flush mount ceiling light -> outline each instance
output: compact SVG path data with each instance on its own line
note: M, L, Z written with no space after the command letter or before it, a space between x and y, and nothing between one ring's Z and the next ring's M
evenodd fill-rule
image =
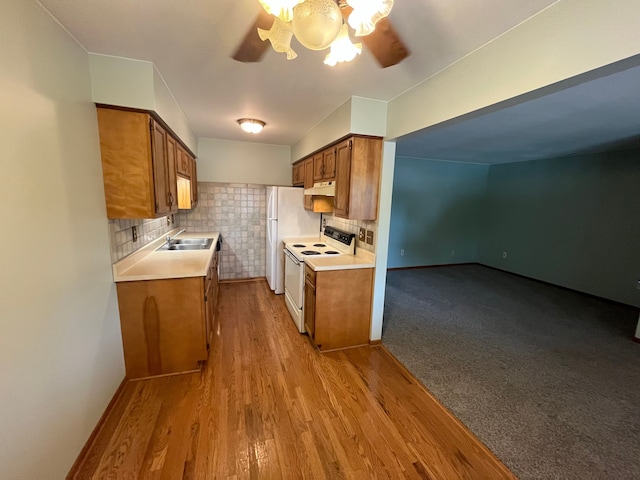
M295 59L297 55L293 50L291 44L293 37L303 46L311 50L322 50L331 47L331 52L325 60L325 64L333 66L338 63L351 61L361 50L361 44L352 44L349 35L349 26L354 36L363 37L363 41L383 68L397 64L410 54L388 21L380 22L390 14L394 0L258 0L264 9L258 17L233 56L237 60L243 62L254 62L259 61L267 46L262 43L269 40L274 50L286 54L288 60Z
M260 120L247 118L242 118L237 120L237 121L240 126L244 131L249 133L254 134L260 133L266 124L266 123Z

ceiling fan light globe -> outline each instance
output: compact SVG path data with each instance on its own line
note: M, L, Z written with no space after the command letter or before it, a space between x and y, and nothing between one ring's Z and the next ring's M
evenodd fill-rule
M393 6L393 0L347 0L347 4L354 9L349 16L348 23L354 30L356 36L366 36L373 32L378 21L388 16Z
M290 22L293 17L293 10L295 6L304 1L305 0L259 0L260 4L262 5L266 12L275 16L285 22Z
M343 24L338 36L330 46L331 50L329 54L325 58L324 62L326 65L333 66L340 62L351 62L362 50L362 43L354 44L352 43L348 35L348 29L346 24Z
M294 8L294 13L292 22L294 35L299 42L308 49L315 50L323 50L330 46L332 42L336 39L340 31L342 24L342 15L340 10L334 0L306 0Z

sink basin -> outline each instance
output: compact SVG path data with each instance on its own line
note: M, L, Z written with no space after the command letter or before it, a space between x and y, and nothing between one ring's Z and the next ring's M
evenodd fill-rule
M188 238L182 239L178 238L170 241L172 245L206 245L206 249L210 246L213 240L212 238Z
M171 240L170 244L165 243L155 250L169 250L174 251L197 250L205 250L209 249L213 241L213 238L192 238L190 239L179 239Z

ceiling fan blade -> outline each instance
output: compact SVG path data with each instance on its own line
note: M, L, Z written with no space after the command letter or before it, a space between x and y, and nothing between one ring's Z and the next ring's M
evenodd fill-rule
M375 29L371 34L362 37L358 37L372 53L382 68L385 68L397 64L410 55L409 51L389 22L387 18L382 18L376 25ZM341 1L339 4L344 21L347 22L349 16L353 9L345 3Z
M386 68L398 64L411 54L396 32L386 17L377 22L374 32L361 38L361 40L374 56L382 68Z
M270 44L268 41L262 41L257 32L258 28L269 30L274 22L274 17L262 9L251 26L248 30L244 38L231 58L244 63L259 62Z

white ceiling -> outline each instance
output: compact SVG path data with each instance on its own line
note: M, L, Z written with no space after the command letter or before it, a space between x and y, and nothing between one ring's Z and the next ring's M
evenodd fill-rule
M396 0L389 19L411 51L411 56L398 65L382 70L367 50L353 62L332 67L323 65L325 52L312 52L293 42L298 58L291 61L269 49L261 63L242 64L230 58L261 7L257 0L38 0L89 52L152 61L161 73L197 136L287 145L292 145L352 95L388 101L550 5L557 0ZM253 117L267 121L267 126L260 136L252 137L238 129L236 118Z
M540 92L533 92L525 98L514 99L505 106L496 105L487 112L481 112L421 131L415 132L397 140L396 154L402 156L490 164L549 158L581 153L640 147L640 65L640 58L632 58L627 61L585 75L591 79L571 79L568 85L554 85Z

